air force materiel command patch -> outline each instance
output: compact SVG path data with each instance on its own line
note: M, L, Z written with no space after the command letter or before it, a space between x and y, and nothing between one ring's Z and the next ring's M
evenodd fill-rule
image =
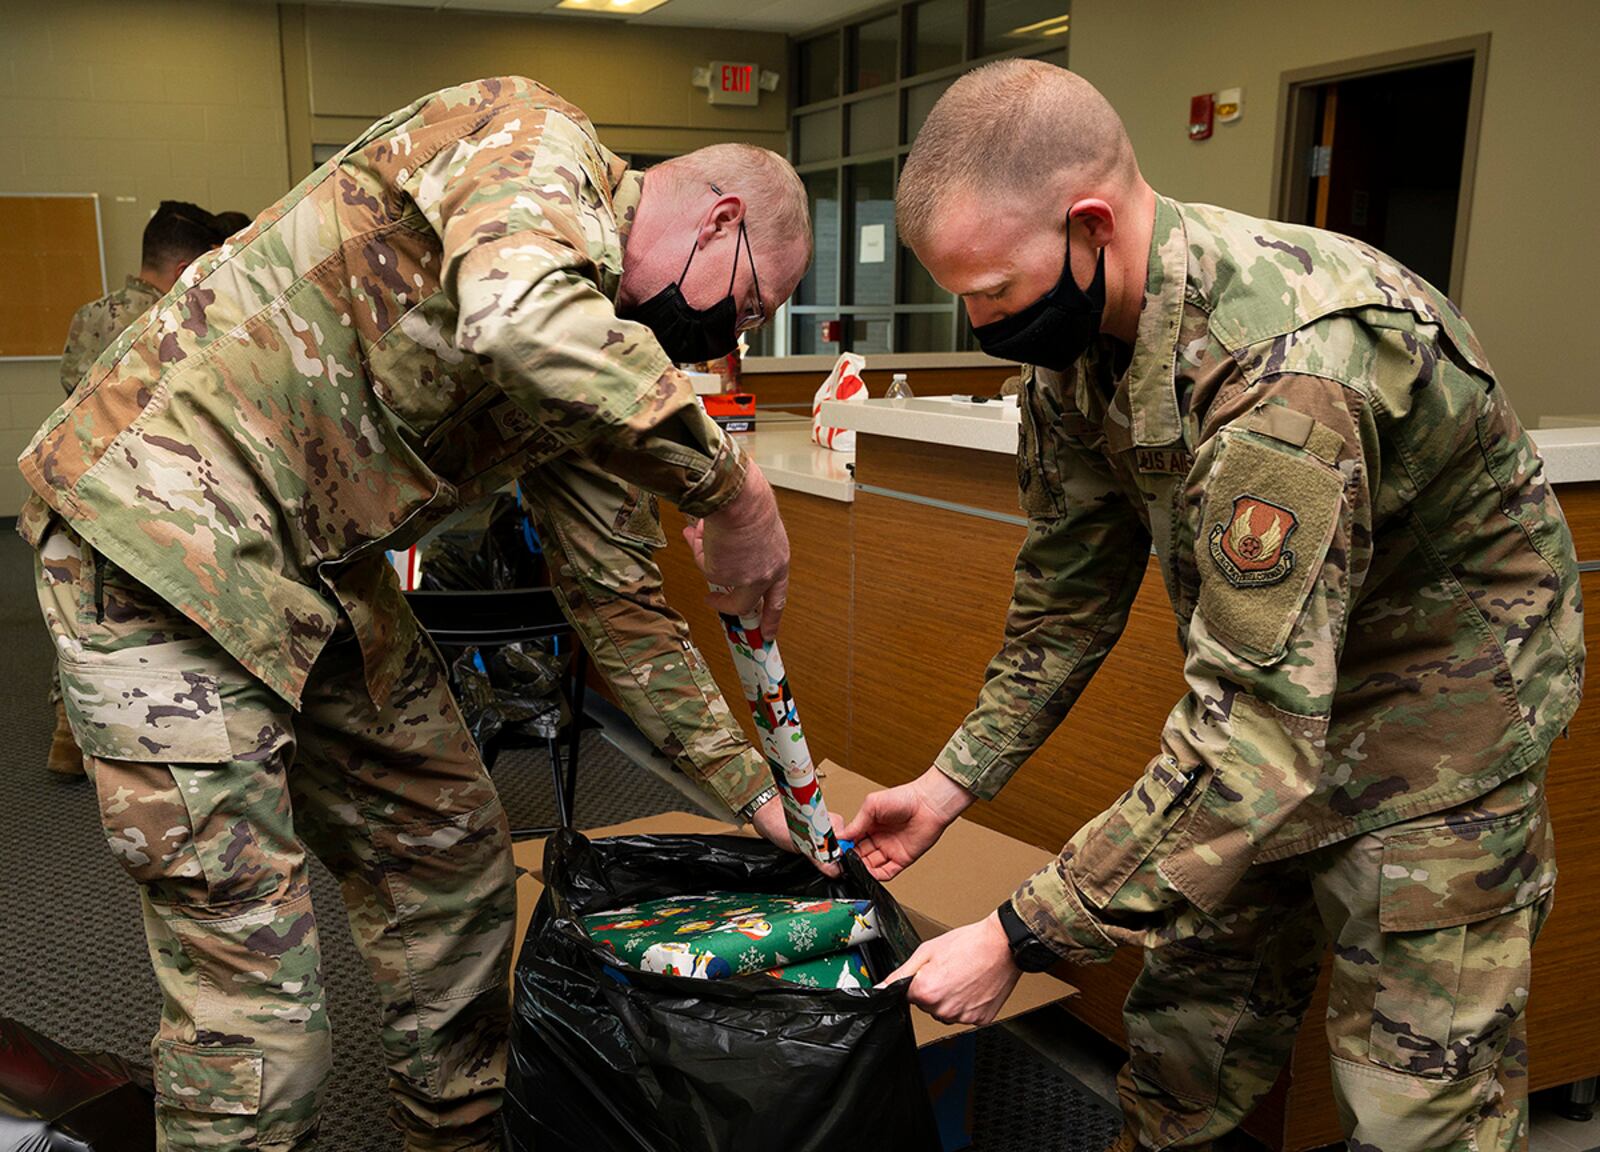
M1235 498L1229 523L1216 523L1210 530L1209 543L1211 557L1226 580L1237 588L1267 587L1283 581L1293 569L1295 556L1286 546L1299 523L1296 515L1287 509L1246 493Z

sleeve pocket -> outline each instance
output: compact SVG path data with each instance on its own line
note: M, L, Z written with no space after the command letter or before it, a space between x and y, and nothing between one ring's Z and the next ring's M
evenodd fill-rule
M1274 664L1285 655L1289 640L1320 574L1341 517L1343 484L1340 472L1310 454L1277 446L1248 433L1226 433L1216 469L1207 486L1202 519L1202 537L1195 547L1201 576L1199 611L1210 631L1239 654L1260 665Z
M1186 775L1172 756L1163 756L1153 761L1138 781L1076 838L1077 845L1067 869L1077 887L1097 907L1104 908L1179 822L1195 796L1202 791L1198 767Z

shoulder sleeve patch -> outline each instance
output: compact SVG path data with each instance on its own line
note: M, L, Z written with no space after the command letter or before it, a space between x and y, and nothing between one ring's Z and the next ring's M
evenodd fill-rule
M1209 630L1244 657L1262 665L1281 659L1309 594L1319 576L1337 524L1343 485L1340 473L1311 454L1270 444L1250 434L1228 434L1204 498L1201 538L1195 547L1201 579L1199 610Z

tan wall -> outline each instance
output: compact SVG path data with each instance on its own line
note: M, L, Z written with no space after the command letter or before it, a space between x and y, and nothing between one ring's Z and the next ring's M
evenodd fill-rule
M100 195L108 284L115 287L138 268L140 239L148 217L161 199L187 199L214 210L258 211L273 201L288 184L276 9L264 4L186 2L179 0L0 0L0 192L96 192ZM61 399L58 361L0 362L0 514L12 514L25 496L25 485L11 463Z
M548 84L587 113L608 146L622 151L673 152L722 141L744 141L786 150L788 73L785 38L779 34L636 26L587 18L541 19L455 12L312 6L305 9L313 138L320 143L340 143L372 119L438 88L488 75L520 73ZM762 94L755 108L711 107L703 90L690 86L691 70L715 58L756 63L783 76L778 91Z
M1124 117L1148 179L1162 193L1265 215L1272 211L1276 114L1282 72L1487 32L1491 34L1483 117L1461 303L1526 424L1535 427L1542 416L1600 413L1600 385L1587 341L1566 329L1584 308L1586 287L1600 263L1600 229L1594 224L1593 199L1600 182L1600 152L1593 135L1600 108L1600 75L1592 61L1600 37L1600 5L1588 0L1548 0L1533 6L1478 0L1345 0L1337 4L1286 4L1278 0L1230 0L1226 3L1178 4L1165 0L1073 0L1072 66L1100 87ZM1200 143L1184 137L1190 95L1243 86L1244 118Z

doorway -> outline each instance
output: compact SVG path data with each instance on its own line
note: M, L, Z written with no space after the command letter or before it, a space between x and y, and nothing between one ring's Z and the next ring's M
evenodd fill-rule
M1455 299L1460 294L1488 37L1471 39L1285 74L1280 119L1278 215L1286 221L1309 224L1354 237L1384 251Z

